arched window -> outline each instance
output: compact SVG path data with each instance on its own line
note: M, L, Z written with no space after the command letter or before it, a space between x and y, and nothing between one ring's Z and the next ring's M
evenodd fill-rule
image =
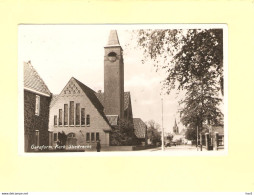
M110 57L116 57L118 55L114 52L111 52L107 55Z
M110 52L108 55L108 58L110 62L114 62L116 60L117 56L118 55L114 52Z
M69 133L68 136L68 138L75 138L75 133Z
M90 115L87 115L86 120L86 125L89 126L90 124Z

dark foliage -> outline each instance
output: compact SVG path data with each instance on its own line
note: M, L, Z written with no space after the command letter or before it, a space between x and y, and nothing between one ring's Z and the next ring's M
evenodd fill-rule
M113 146L131 146L133 144L132 142L135 137L134 132L133 124L131 122L124 120L122 120L118 123L120 123L120 128L116 128L112 130L110 139L112 147Z

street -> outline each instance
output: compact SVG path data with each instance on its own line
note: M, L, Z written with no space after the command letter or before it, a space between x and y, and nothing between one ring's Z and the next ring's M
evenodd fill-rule
M225 149L221 148L217 151L213 150L207 151L205 147L202 148L202 150L201 152L199 147L198 150L194 144L194 146L192 145L176 145L178 146L164 147L164 151L163 152L172 153L190 153L203 152L207 153L210 152L208 153L218 152L225 151L223 150ZM162 152L161 146L156 148L148 149L142 151L157 152Z

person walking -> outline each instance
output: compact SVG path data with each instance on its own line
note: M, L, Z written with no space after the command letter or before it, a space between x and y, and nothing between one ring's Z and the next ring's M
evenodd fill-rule
M100 152L101 148L100 140L97 140L97 147L96 145L97 152Z

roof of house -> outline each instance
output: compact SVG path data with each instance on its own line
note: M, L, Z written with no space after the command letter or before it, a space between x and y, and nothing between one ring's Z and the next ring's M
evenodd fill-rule
M209 128L212 134L216 132L220 133L218 134L220 135L224 135L224 126L222 125L213 125L215 126L207 127L204 131L203 129L202 134L208 133L209 132Z
M118 124L119 116L117 115L106 115L107 118L109 122L112 126L117 126Z
M216 126L212 126L212 132L217 132L221 135L224 135L224 126L220 125Z
M26 62L24 62L24 88L28 90L30 90L39 93L43 95L50 96L51 94L51 93L44 81L42 79L32 65L30 61Z
M145 123L139 118L133 118L134 129L134 133L137 137L138 138L145 138L146 136L146 132L147 128Z
M125 110L129 107L130 97L130 92L124 92L124 110ZM99 100L102 105L104 105L104 93L102 92L97 92L99 93L95 93L95 94Z

